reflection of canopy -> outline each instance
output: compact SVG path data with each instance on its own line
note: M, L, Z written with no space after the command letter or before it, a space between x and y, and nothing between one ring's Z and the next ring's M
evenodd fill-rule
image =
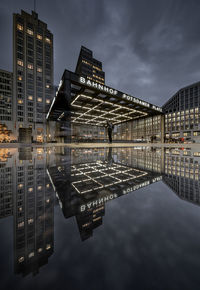
M48 172L50 179L55 190L65 217L68 218L75 215L80 234L82 240L85 240L92 236L93 230L102 224L102 220L105 213L105 203L123 195L127 194L140 188L148 185L161 179L160 174L136 168L115 162L109 160L112 155L108 153L108 160L105 161L90 162L74 164L70 165L49 167Z
M140 188L148 185L161 179L160 175L161 174L135 168L117 163L113 163L110 167L108 162L98 161L100 162L91 162L71 165L71 174L68 167L51 167L48 169L50 177L54 187L56 190L62 205L64 216L66 212L68 217L70 211L72 216L81 211L81 205L91 202L95 206L120 196L136 190ZM64 211L66 207L68 211ZM70 205L72 206L70 210Z

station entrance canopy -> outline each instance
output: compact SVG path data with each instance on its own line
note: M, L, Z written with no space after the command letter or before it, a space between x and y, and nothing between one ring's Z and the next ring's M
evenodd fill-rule
M71 119L71 123L78 124L83 124L99 126L105 126L108 120L110 121L115 125L136 119L155 115L162 114L162 108L154 105L135 97L128 95L117 90L88 79L82 76L80 76L67 70L65 70L56 95L53 100L46 117L47 120L62 121Z

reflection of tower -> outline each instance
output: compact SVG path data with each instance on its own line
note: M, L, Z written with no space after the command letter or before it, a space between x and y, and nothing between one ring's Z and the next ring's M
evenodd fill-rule
M14 160L11 151L16 149L1 148L0 151L0 218L4 218L8 216L11 216L13 212L13 191L14 181L12 177L14 168Z
M76 219L79 229L80 234L82 241L83 241L91 237L93 233L93 230L99 226L102 225L102 218L105 214L105 203L103 203L103 204L95 206L90 209L88 209L84 212L83 213L79 213L76 215Z
M41 266L48 263L48 258L53 254L54 240L54 193L47 176L46 171L46 157L42 149L37 149L37 151L32 154L26 150L20 149L19 155L20 159L16 161L16 188L14 194L14 250L15 272L25 275L31 273L36 274Z
M148 170L140 169L131 166L131 164L124 164L124 157L120 150L115 149L113 154L111 147L107 152L101 149L97 150L79 149L71 151L70 156L67 161L62 162L63 157L60 154L60 162L59 159L56 166L52 161L48 169L49 176L58 198L65 218L69 218L75 216L78 226L80 234L82 240L85 240L92 236L93 230L102 224L102 218L105 214L105 203L119 197L132 192L140 188L161 180L160 174L156 172Z

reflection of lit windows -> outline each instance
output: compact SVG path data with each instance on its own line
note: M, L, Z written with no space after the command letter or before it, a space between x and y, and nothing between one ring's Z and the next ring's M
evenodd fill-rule
M23 66L23 61L19 60L17 62L18 65Z
M23 26L21 24L17 24L17 29L21 31L23 31Z
M27 256L30 258L34 256L34 252L32 252Z
M22 188L23 186L23 184L19 184L18 187L18 188Z
M33 96L29 95L31 96L28 96L28 100L33 100Z
M33 191L33 188L29 188L28 191L31 192Z
M22 98L21 100L20 98L18 101L18 104L22 104L23 102Z
M90 223L86 223L82 225L82 228L86 227L90 225Z
M27 29L27 33L30 35L33 35L33 31L31 29Z
M50 88L50 85L46 85L46 88Z
M101 219L101 217L98 217L94 219L93 218L93 222L95 222Z
M38 72L42 72L42 68L39 68L38 66L37 71Z
M23 256L19 258L18 261L20 263L24 261L24 257Z
M195 156L199 157L200 156L200 152L195 152L194 151L193 156Z
M39 248L38 251L38 253L42 252L42 248Z
M48 188L51 186L48 184L45 186Z
M51 245L49 244L46 245L46 250L49 250L51 247Z
M50 199L47 199L46 202L49 203L50 201Z
M20 222L22 223L18 223L18 228L22 228L24 226L24 222Z
M22 211L22 207L19 207L18 210L19 211L21 212Z
M38 186L37 189L40 190L42 189L42 186Z
M28 224L32 224L34 220L31 218L29 219L28 220Z
M18 76L18 80L22 81L20 80L22 80L22 76Z
M39 102L42 102L42 98L38 97L40 98L37 98L38 103Z

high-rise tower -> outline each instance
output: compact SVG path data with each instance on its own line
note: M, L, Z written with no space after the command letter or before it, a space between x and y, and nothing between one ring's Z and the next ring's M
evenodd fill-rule
M14 107L14 119L17 137L20 142L31 142L32 140L42 142L46 142L46 131L45 116L53 95L53 34L47 29L47 24L38 19L38 14L32 11L32 15L21 10L21 14L13 14L13 85Z
M94 58L93 57L93 52L87 48L83 46L81 46L81 48L77 64L75 72L81 75L86 77L91 80L92 80L101 84L104 84L105 82L105 73L106 72L102 71L102 63Z

